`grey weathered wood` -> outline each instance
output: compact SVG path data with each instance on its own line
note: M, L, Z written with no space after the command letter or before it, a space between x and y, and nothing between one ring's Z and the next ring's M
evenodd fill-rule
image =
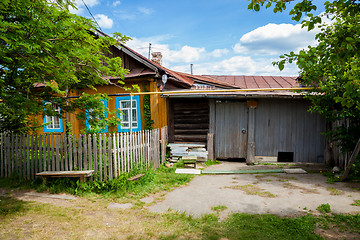
M130 160L130 150L131 152L130 145L130 137L129 133L125 133L126 138L125 139L125 144L126 160L126 172L129 172L130 170L129 162Z
M216 120L215 143L215 158L246 158L247 150L247 126L248 124L247 107L245 102L216 102Z
M108 153L109 156L112 155L112 163L113 167L112 167L114 172L113 173L113 177L116 178L117 178L117 157L118 153L117 150L118 150L116 146L117 138L116 140L116 135L114 132L113 134L109 134L108 138L113 140L111 142L112 144L110 145L109 143L109 147L108 150L112 151Z
M73 160L72 164L73 162L73 168L70 169L72 170L77 169L78 167L78 160L77 162L78 157L77 142L75 135L74 134L72 141L72 148Z
M98 173L99 169L98 168L98 159L97 144L97 135L95 134L93 134L93 149L94 163L94 167L95 173Z
M59 140L60 136L55 136L55 158L56 164L55 169L56 171L60 171L60 161L59 154L60 138Z
M209 133L215 134L216 126L216 110L215 99L209 99Z
M348 173L349 174L354 162L355 162L357 154L358 155L359 155L360 149L360 137L353 152L349 160L348 165L347 165L343 175L341 179L341 181L345 181L348 177Z
M255 163L255 112L256 108L252 107L249 107L248 110L248 128L247 147L247 151L246 162L247 164L251 164Z
M65 154L65 159L66 157L65 164L65 169L66 171L70 170L74 170L72 168L72 151L71 147L72 143L71 135L67 135L66 138L67 139L66 144L68 144L64 146L67 146L67 150Z
M107 150L106 135L104 134L102 134L103 138L103 145L102 150L103 154L103 158L102 158L104 163L103 165L104 177L105 181L107 179L109 174L108 174L107 157Z
M83 166L82 170L87 170L88 168L88 156L87 141L87 135L84 135L83 140L83 152L84 150L83 159Z
M89 177L93 175L94 171L95 170L89 170L85 171L46 171L35 174L38 176L41 176L45 178L45 179L48 177L78 177L80 178L80 182L85 182L86 177Z
M92 149L91 142L92 144L91 134L88 134L87 138L89 139L87 140L88 146L88 165L90 170L93 169L92 154Z
M123 135L118 133L117 134L118 142L117 146L118 152L118 162L119 174L124 172L123 155L123 148L122 150L123 142Z
M272 99L259 99L256 112L255 129L255 137L256 147L255 152L257 156L278 156L278 152L294 152L294 162L322 162L325 148L325 137L320 133L325 131L325 120L320 115L312 114L307 111L309 107L309 102L302 100L291 100L287 101Z
M80 135L79 133L78 142L78 170L83 170L83 147L82 149L83 145L83 135Z
M99 147L98 151L99 149L98 159L99 165L100 181L104 180L103 179L103 173L102 158L102 135L100 134L98 135L99 139L98 141Z
M51 154L51 167L52 171L55 171L56 169L55 154L56 154L55 149L55 144L56 146L55 139L55 135L51 135L50 144L51 144L50 146L51 152L50 150Z
M109 179L113 179L114 177L114 167L113 158L112 149L113 145L112 141L113 143L113 137L112 139L110 135L109 136L108 141L108 145L107 152L108 158L109 174Z
M207 143L208 159L212 161L216 160L215 159L214 150L214 133L209 133L207 139Z
M31 141L30 140L30 136L28 135L26 135L26 157L28 158L24 159L24 161L26 163L27 173L27 179L29 180L31 177L31 170L30 166L32 166L32 163L33 159L30 154L30 145Z

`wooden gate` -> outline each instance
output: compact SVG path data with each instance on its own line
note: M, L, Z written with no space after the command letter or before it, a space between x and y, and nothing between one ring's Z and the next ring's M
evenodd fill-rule
M246 102L234 101L221 101L217 100L215 106L215 158L246 158L247 146L247 134L248 116Z

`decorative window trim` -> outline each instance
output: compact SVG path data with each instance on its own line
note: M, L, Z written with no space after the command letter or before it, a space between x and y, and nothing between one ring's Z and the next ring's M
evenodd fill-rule
M141 131L141 116L140 101L140 97L138 96L134 96L133 95L132 100L135 101L137 121L137 126L135 129L133 126L132 131L134 132ZM121 120L122 119L121 106L121 101L130 101L131 97L129 96L125 96L127 97L116 97L116 109L120 111L120 113L117 113L117 117ZM117 125L118 132L130 132L130 126L128 127L124 127L122 123L121 123ZM130 114L129 119L132 117L132 114Z
M63 124L62 119L61 117L57 117L59 118L59 128L52 128L51 124L46 123L53 122L55 118L58 118L55 116L47 116L45 113L44 116L43 120L44 124L48 124L46 125L44 127L44 132L48 133L57 132L63 132ZM61 109L62 108L58 107L58 112L61 113ZM47 117L51 118L53 120L51 121L46 121L48 120ZM45 101L44 104L47 104ZM45 111L45 108L44 109Z
M86 128L87 130L91 128L88 121L89 117L89 115L88 110L85 111L86 115ZM101 133L107 133L108 131L108 126L106 126L105 129L104 129L98 132ZM107 106L107 101L108 100L105 99L101 100L103 103L105 107L106 110ZM108 116L108 115L106 112L105 115L106 119Z

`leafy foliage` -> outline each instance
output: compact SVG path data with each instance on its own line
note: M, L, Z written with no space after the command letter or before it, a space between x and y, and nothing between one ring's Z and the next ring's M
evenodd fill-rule
M143 109L145 124L145 130L151 130L153 129L152 125L154 122L151 118L151 112L150 95L144 95L143 100ZM147 90L145 86L144 87L144 92L147 92Z
M322 204L317 207L317 210L324 214L326 213L330 213L331 212L331 208L329 204L327 202L326 204Z
M98 37L95 33L96 25L90 20L70 13L67 6L74 6L71 0L59 0L50 2L46 0L2 0L0 4L0 100L0 110L1 114L0 121L0 130L5 131L24 132L33 130L39 123L34 122L35 117L43 112L43 101L54 103L58 105L62 111L61 115L65 116L64 112L73 112L82 104L93 104L98 97L82 96L71 101L67 98L71 92L80 91L84 88L96 89L96 85L110 84L102 77L107 76L121 79L127 72L122 66L121 59L117 57L110 57L109 47L125 41L129 38L116 33L113 37ZM58 113L47 108L46 113L55 117ZM118 84L123 84L120 80Z
M316 36L318 46L311 46L296 53L292 52L279 57L282 59L276 63L281 71L286 63L296 62L300 70L301 82L303 85L312 86L312 90L308 92L307 96L312 102L311 111L321 113L330 123L340 119L340 125L327 132L327 136L339 143L343 152L352 151L360 135L360 24L360 5L359 1L347 0L336 0L324 2L325 12L320 16L314 16L311 12L317 9L312 0L302 0L296 4L289 13L294 21L301 21L302 27L306 27L309 30L319 27L320 31ZM291 1L275 0L252 0L248 7L257 11L264 5L268 8L273 7L274 12L282 11L286 9L286 5Z

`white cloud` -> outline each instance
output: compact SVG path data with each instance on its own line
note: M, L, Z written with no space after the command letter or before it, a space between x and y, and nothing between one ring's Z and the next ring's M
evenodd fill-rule
M113 20L107 16L103 14L98 14L94 16L96 20L102 29L103 28L111 29L113 25Z
M246 54L253 54L278 55L292 51L298 51L301 49L305 48L309 45L316 45L315 36L318 31L318 29L308 32L306 28L301 28L301 24L294 25L290 24L274 24L270 23L262 27L260 27L242 36L240 40L233 48L235 53Z
M193 70L194 74L199 75L242 75L283 76L298 76L298 71L297 66L294 64L286 65L284 70L280 71L277 67L272 65L272 59L254 59L249 56L235 56L221 61L203 62L205 63L200 62L193 65ZM190 73L190 69L189 65L175 65L169 67L170 69L181 72Z
M152 9L143 7L138 7L139 12L146 15L150 15L153 11Z
M151 48L153 52L161 52L163 56L162 62L164 67L181 72L190 73L190 63L194 64L194 74L231 75L243 75L286 76L297 76L298 72L296 64L288 64L283 71L279 71L277 67L272 65L272 61L280 60L276 57L244 55L240 54L235 55L227 49L217 49L209 51L205 48L189 46L189 45L173 47L170 47L170 45L157 43L163 41L168 40L175 37L170 35L162 35L139 39L134 38L126 44L126 45L146 57L148 57L149 49L149 43L152 43Z
M179 50L170 50L167 57L169 57L168 61L171 62L185 62L189 63L191 62L200 60L202 54L205 54L206 52L205 48L201 48L193 47L185 45Z
M119 1L114 1L112 4L113 7L115 7L121 4L121 2Z
M213 50L210 54L209 52L209 55L217 58L224 56L222 55L225 55L229 53L229 50L227 49L217 49Z

